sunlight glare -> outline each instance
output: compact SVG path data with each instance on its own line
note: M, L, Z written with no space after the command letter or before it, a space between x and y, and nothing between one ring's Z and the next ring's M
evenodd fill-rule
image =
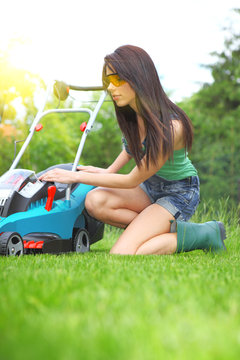
M9 61L12 66L18 69L21 69L32 72L32 73L44 76L47 72L47 67L45 66L45 62L42 57L38 55L38 51L37 46L33 44L32 40L23 40L19 39L14 41L11 45L9 49Z

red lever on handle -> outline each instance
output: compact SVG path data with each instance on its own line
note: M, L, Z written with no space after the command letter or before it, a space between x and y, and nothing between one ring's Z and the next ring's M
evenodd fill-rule
M35 127L35 131L37 131L37 132L42 130L43 126L41 123L37 124Z
M84 122L80 125L80 129L83 133L84 132L87 126L87 124L88 123Z
M48 212L49 211L52 209L52 206L54 198L56 191L56 186L52 185L54 186L49 186L48 189L48 196L45 208Z

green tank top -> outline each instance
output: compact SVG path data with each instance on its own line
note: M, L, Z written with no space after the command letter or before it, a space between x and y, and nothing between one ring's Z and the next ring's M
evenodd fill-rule
M180 180L186 178L190 176L194 176L198 175L197 171L188 157L188 152L184 150L186 149L184 148L183 148L179 150L175 150L173 153L173 159L169 159L161 168L156 174L163 178L167 180ZM132 156L132 155L128 147L128 145L126 140L123 136L122 141L125 149L128 154ZM145 153L145 140L142 145L143 145L143 153Z
M196 169L188 157L188 152L183 148L179 150L175 150L173 154L173 159L171 159L167 160L165 164L162 166L156 174L163 178L167 180L180 180L190 176L197 176L198 174Z

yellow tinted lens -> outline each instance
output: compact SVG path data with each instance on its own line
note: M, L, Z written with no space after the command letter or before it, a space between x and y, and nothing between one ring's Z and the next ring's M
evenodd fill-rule
M118 87L124 84L126 81L121 79L118 74L113 74L115 75L111 75L107 76L107 77L110 83L111 82L114 86Z

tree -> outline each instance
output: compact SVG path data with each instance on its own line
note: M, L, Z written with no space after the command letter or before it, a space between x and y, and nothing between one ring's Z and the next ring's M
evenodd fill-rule
M92 130L89 135L85 144L82 159L84 163L94 165L94 166L105 167L109 166L121 150L121 133L119 129L115 114L114 108L112 102L106 100L103 104L98 114ZM93 99L97 99L100 95L95 94Z
M43 86L43 83L39 76L23 69L17 68L12 65L10 60L11 50L17 43L18 39L14 39L10 41L6 50L0 50L0 123L8 123L15 124L17 119L17 112L15 103L16 99L20 100L23 106L28 106L29 102L32 98L32 96L38 86Z
M27 107L36 110L33 99L33 95L37 87L42 85L41 79L36 75L24 70L13 67L10 61L10 50L14 43L10 41L8 48L4 51L0 51L0 141L1 145L0 150L0 175L6 171L11 165L14 155L14 141L19 140L23 138L23 130L25 126L26 114L23 113L20 120L19 118L18 109L19 105L27 110Z
M217 58L216 63L207 66L211 71L213 79L213 83L209 84L204 84L200 91L184 102L181 105L192 119L195 129L195 135L194 146L191 155L192 160L198 168L202 185L202 195L206 198L230 197L233 201L237 199L237 184L240 177L240 143L239 139L240 129L240 42L240 33L232 33L230 37L225 42L225 49L220 53L214 52L211 54ZM240 15L240 9L235 11Z
M10 58L11 48L14 44L10 42L9 47L4 51L0 51L0 140L1 144L0 151L0 175L9 169L14 156L14 141L19 141L16 147L17 153L28 135L30 127L38 110L35 105L34 98L39 97L41 92L47 87L39 76L22 69L18 69L11 65ZM43 119L44 128L41 132L35 133L29 146L19 162L18 167L27 168L39 171L51 165L63 162L73 162L76 153L80 135L79 130L77 136L71 131L75 129L73 122L76 118L72 119L73 128L68 125L69 116L63 115L50 115ZM57 100L50 96L46 108L55 108L59 105ZM62 107L72 107L72 100L61 104ZM19 103L24 110L19 115ZM10 129L11 133L5 131ZM79 124L79 120L74 122ZM16 99L18 104L16 106Z

